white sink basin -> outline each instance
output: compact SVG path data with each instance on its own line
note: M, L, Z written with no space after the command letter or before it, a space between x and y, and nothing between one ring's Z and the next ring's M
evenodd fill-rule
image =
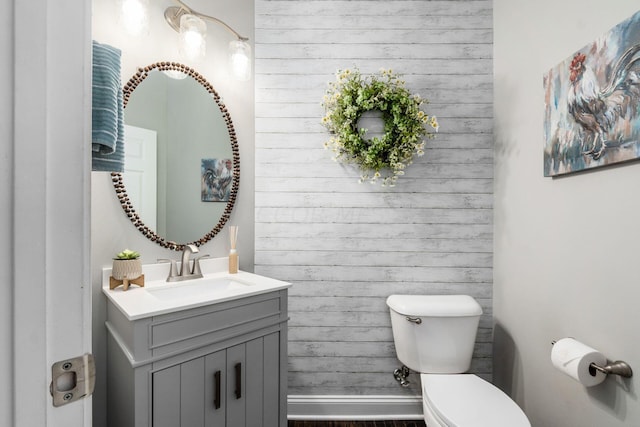
M134 320L237 299L288 288L292 284L271 278L242 271L232 275L227 273L228 258L202 259L200 264L204 277L200 279L195 279L182 282L166 282L169 266L165 264L153 264L143 265L143 272L145 276L145 284L143 288L134 285L125 292L122 286L112 290L110 286L111 268L103 268L103 292L112 303L130 320Z
M169 284L147 289L148 293L161 300L173 300L199 298L208 298L213 297L217 294L235 290L241 290L254 284L240 281L233 278L221 277L223 278L205 279L198 279L182 284Z

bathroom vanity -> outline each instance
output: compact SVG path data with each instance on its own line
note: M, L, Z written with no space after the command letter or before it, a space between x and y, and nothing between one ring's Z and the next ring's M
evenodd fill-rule
M287 336L287 293L288 283L244 272L231 275L224 273L226 258L201 261L204 278L180 283L165 283L168 264L144 266L146 283L144 288L114 289L102 286L107 297L108 361L108 425L116 427L136 427L261 426L265 427L286 426ZM111 269L104 269L103 284L107 284Z

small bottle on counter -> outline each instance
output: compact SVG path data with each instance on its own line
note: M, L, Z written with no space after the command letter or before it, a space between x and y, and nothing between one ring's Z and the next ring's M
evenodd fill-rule
M230 274L234 274L238 273L238 255L236 249L231 249L229 255L229 272Z
M229 263L229 273L234 274L238 273L238 255L236 250L238 230L238 226L230 226L229 229L230 244Z

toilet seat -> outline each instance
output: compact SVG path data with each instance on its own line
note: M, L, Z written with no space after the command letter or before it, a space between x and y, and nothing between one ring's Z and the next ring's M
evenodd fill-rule
M425 412L429 412L432 417L444 427L530 427L529 421L518 405L499 389L488 382L473 374L421 374L423 401Z

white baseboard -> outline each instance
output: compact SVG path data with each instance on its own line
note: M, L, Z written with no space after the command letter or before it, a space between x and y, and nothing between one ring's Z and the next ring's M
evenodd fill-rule
M289 395L288 400L288 419L295 420L423 420L422 405L422 400L420 396L362 396L340 395Z

